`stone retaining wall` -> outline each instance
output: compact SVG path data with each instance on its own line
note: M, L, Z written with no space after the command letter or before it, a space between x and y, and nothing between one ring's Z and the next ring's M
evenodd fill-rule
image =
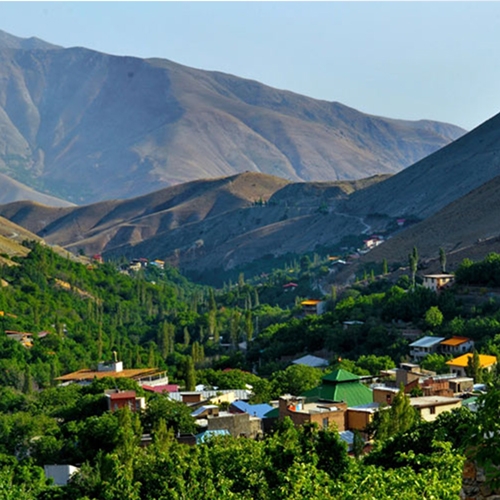
M492 490L487 484L484 469L480 467L475 463L471 461L466 461L464 465L462 488L460 495L460 500L500 500L500 489Z

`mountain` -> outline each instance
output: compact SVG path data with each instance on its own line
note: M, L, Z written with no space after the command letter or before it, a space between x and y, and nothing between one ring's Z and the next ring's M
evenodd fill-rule
M500 174L500 113L492 118L452 143L383 182L354 193L346 205L346 210L359 216L376 213L383 214L392 217L409 217L424 219Z
M262 172L295 181L351 180L382 173L395 173L461 136L465 131L452 125L424 120L414 122L370 116L335 102L327 102L272 88L257 82L218 72L193 69L167 60L112 56L83 48L60 48L35 39L25 40L0 32L0 172L36 189L78 204L87 204L112 198L132 198L172 185L200 178L217 178L247 171Z
M40 241L39 237L23 228L0 216L0 265L11 265L10 257L17 256L26 256L29 250L21 244L24 240L36 241ZM7 255L10 258L6 258Z
M446 252L448 270L453 270L464 258L481 259L491 252L500 252L500 228L498 224L500 217L500 174L491 180L462 197L451 203L430 217L398 234L370 252L361 259L360 264L368 262L381 262L384 258L391 262L399 262L406 266L413 247L417 247L421 261L427 271L438 272L440 268L439 261L439 248L443 248Z
M3 48L13 49L30 50L49 50L58 49L62 48L62 47L48 43L36 37L24 38L17 37L0 30L0 47Z
M195 181L177 185L131 199L108 201L77 207L48 207L37 203L19 202L0 206L0 215L34 232L51 244L58 244L77 253L82 251L86 254L101 253L108 257L137 257L160 258L194 273L235 269L259 261L335 247L345 240L362 239L363 235L380 232L393 237L361 259L361 263L386 258L391 262L406 263L408 253L415 245L424 260L436 259L441 246L451 255L465 248L471 251L477 241L495 242L496 212L495 187L499 181L500 114L428 158L393 176L378 176L354 181L298 183L265 174L249 172L228 177ZM402 231L397 227L396 219L406 214L414 225ZM416 225L418 218L425 219Z
M258 173L247 172L233 176L210 180L194 181L166 188L134 199L109 201L78 207L49 207L31 202L18 202L0 206L1 215L37 234L50 244L58 244L76 253L82 250L87 255L102 253L105 257L116 256L161 258L186 270L203 271L214 269L231 269L264 257L271 258L289 253L300 253L314 250L317 245L329 245L345 236L362 233L366 226L359 218L339 213L335 208L354 191L382 180L383 176L357 181L313 183L292 183L280 178Z
M28 200L55 207L60 206L72 206L73 204L67 201L38 192L11 178L4 174L0 174L0 203L4 204L16 201Z

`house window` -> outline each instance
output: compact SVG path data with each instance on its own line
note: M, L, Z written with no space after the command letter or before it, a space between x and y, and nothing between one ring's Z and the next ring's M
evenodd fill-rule
M323 418L323 429L327 429L329 426L329 418L327 417L325 418Z
M434 415L436 412L436 408L434 407L430 407L429 409L429 413L432 415Z

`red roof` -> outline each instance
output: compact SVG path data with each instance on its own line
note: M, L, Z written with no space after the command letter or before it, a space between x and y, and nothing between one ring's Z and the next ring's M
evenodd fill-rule
M159 385L155 386L143 385L142 386L143 389L149 391L149 392L160 393L160 394L165 392L169 393L174 392L178 392L179 390L179 385L173 384L166 384L164 385Z
M295 283L292 282L284 285L283 284L283 288L290 288L299 286Z
M111 400L129 399L137 397L136 396L136 392L134 391L123 391L121 392L108 394Z

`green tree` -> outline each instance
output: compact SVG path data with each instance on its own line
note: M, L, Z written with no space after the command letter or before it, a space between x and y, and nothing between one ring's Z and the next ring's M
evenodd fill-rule
M481 367L480 357L478 352L474 349L472 356L470 356L467 363L467 367L465 369L467 376L472 377L475 383L481 383L483 379L483 370Z
M285 370L276 372L271 378L271 382L273 387L273 393L275 397L285 394L299 395L308 390L312 389L320 384L323 373L321 369L316 368L304 365L297 365L293 364L286 368Z
M148 401L147 408L141 416L142 423L146 432L152 432L159 427L161 419L168 429L172 429L175 433L179 432L184 433L191 433L195 431L196 427L194 420L191 416L191 409L182 403L170 400L168 397L161 395L156 395Z
M416 247L414 247L412 253L408 256L409 262L409 266L411 274L412 288L415 288L415 282L416 274L418 267L418 252Z
M431 353L424 358L420 364L421 368L435 372L438 374L442 374L449 373L449 367L446 363L448 358L440 354L436 353Z
M446 273L446 255L445 251L441 246L439 249L439 259L442 273Z
M387 275L388 273L388 262L386 258L384 258L383 261L382 266L383 264L382 273L383 275Z
M309 271L312 265L310 257L307 255L303 255L300 259L300 269L302 273Z
M185 362L185 386L187 391L194 391L196 384L196 374L193 359L191 356L187 356Z
M425 312L425 322L429 328L434 329L439 327L442 323L444 318L442 313L437 306L432 306Z
M253 324L252 313L250 310L246 310L248 311L245 311L245 327L246 339L248 343L252 341L253 337L254 329Z
M417 411L411 406L410 399L404 392L404 388L402 384L400 389L394 398L392 404L389 408L383 408L377 413L377 417L374 421L375 436L378 442L382 442L390 437L407 431L413 427L418 421L419 417Z

